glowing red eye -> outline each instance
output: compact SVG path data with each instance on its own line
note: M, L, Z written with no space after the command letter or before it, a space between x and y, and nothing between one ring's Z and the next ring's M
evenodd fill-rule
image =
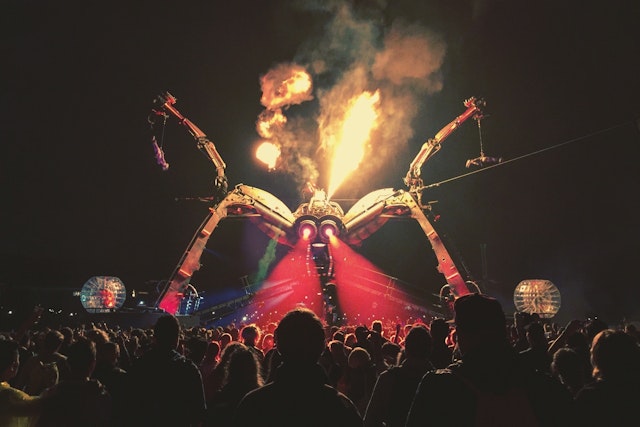
M322 221L319 232L322 240L326 243L333 237L339 235L339 231L338 224L333 220L326 220Z
M313 221L309 220L303 220L300 224L298 228L298 236L303 239L310 240L316 237L317 233L317 229L316 225Z

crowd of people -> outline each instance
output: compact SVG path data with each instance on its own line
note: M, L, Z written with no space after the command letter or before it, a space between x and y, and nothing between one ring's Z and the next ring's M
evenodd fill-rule
M34 325L29 329L0 333L0 426L388 426L543 426L638 425L635 403L640 401L640 344L638 332L632 324L611 326L600 320L573 321L561 328L533 314L517 313L509 321L499 301L476 292L456 299L452 322L440 318L396 324L375 320L369 325L328 326L312 311L299 307L288 312L279 322L210 328L182 327L175 315L161 315L152 328L121 328L102 324L79 327Z

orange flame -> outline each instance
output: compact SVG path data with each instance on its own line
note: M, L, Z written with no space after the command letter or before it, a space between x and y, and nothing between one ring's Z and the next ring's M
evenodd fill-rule
M256 124L257 133L264 138L272 138L274 134L274 129L279 129L283 127L287 122L287 118L283 115L281 109L273 110L266 110L261 113Z
M305 101L313 99L312 93L312 79L309 73L301 66L294 64L283 64L271 70L261 78L261 85L263 94L260 102L269 110L275 110L288 105L299 104Z
M269 170L273 170L274 169L281 152L279 146L271 142L265 141L260 144L256 150L256 155L257 159L266 164Z
M373 93L366 91L360 95L350 100L339 134L333 144L335 146L329 184L328 196L329 200L340 185L359 165L365 153L365 149L371 133L377 126L378 113L377 109L380 98L379 90Z

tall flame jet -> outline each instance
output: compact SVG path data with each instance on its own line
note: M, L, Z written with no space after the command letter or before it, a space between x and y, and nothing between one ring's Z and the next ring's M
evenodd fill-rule
M364 156L366 147L372 133L378 125L377 120L379 116L378 108L380 99L380 91L370 92L366 91L361 94L349 100L347 109L339 134L334 136L335 140L330 145L335 146L331 167L329 188L327 194L329 200L336 190L353 171L357 169Z
M322 146L332 150L327 199L330 200L334 193L350 174L357 169L365 155L366 147L372 133L378 126L380 91L364 91L345 100L343 105L334 105L336 111L344 111L343 115L335 115L334 119L342 123L325 123L331 128L325 128ZM301 66L294 64L283 64L271 70L261 78L262 95L261 102L266 108L260 115L256 124L257 133L264 138L260 151L255 156L271 170L275 169L280 154L277 131L286 125L287 119L282 112L283 108L312 99L313 82L309 73Z

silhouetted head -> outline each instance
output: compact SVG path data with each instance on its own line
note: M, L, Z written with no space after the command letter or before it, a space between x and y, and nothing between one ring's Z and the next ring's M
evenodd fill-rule
M315 364L318 360L325 346L325 337L324 328L319 318L310 310L303 308L297 308L287 313L282 319L276 329L274 333L277 351L282 355L283 362L297 364Z
M19 354L18 343L12 340L8 340L0 339L0 381L7 381L15 377L19 366Z
M505 315L500 303L494 298L479 294L467 294L455 300L454 306L455 312L455 323L458 333L469 333L484 332L502 335L506 335L506 320Z
M254 346L256 345L260 335L260 332L258 328L255 324L251 324L243 327L240 334L242 338L244 344L250 346Z
M46 353L50 354L58 351L60 348L64 340L64 335L60 331L56 330L49 330L44 337L43 348Z
M247 347L243 345L235 349L232 353L226 367L227 374L226 383L234 384L242 388L249 390L261 386L263 382L261 375L261 365L254 352Z
M350 353L348 357L348 364L349 368L354 369L368 369L371 365L371 357L369 353L366 349L359 347L355 347Z
M96 361L96 345L92 340L82 337L69 346L67 353L67 360L71 373L74 378L81 378L90 377L95 367Z
M496 299L485 295L475 294L467 294L457 299L454 304L456 331L458 341L460 349L463 354L470 349L480 346L484 346L488 348L499 342L503 343L507 340L505 315L501 305Z
M436 340L440 342L440 341L444 342L444 341L449 334L450 330L449 325L444 318L436 318L431 321L430 326L430 330L431 336L435 342Z
M551 371L563 381L575 382L577 380L584 382L583 373L583 361L580 355L574 350L568 347L562 347L553 354L551 366Z
M381 335L383 334L383 325L381 320L374 320L371 325L371 329Z
M432 346L432 338L426 327L422 325L415 325L410 330L406 337L404 342L406 358L428 358L431 352Z
M369 331L366 326L362 325L356 327L354 332L356 337L357 341L360 342L366 341Z
M636 376L640 375L640 347L634 338L620 330L604 329L595 336L593 342L591 349L591 363L593 367L593 377L599 379L617 379L624 378L628 376Z
M107 342L96 344L97 358L97 362L115 366L119 358L120 354L120 350L118 344L112 341L107 341Z
M544 327L542 323L534 321L529 324L525 327L527 340L531 347L547 347L548 343L545 332Z
M205 338L198 336L192 336L187 340L186 345L188 352L188 358L198 365L202 362L209 346L209 342Z
M176 317L170 314L168 314L160 317L156 322L154 329L154 338L158 347L175 349L178 345L181 327L179 322Z

